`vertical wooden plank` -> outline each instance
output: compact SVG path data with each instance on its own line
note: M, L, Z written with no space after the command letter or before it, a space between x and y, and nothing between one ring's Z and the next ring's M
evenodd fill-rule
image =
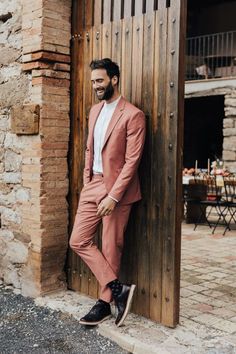
M122 24L121 20L119 20L117 21L112 23L112 60L116 62L119 66L121 65L122 49Z
M85 26L83 27L87 30L88 30L92 27L93 23L93 0L84 0L84 1L85 21L84 20Z
M122 95L128 100L131 101L132 83L132 65L133 67L132 58L132 32L133 28L132 21L133 21L131 17L129 18L124 18L122 21L122 48L121 71L121 81L120 86Z
M102 57L102 26L100 23L92 28L93 47L93 59L101 59ZM94 104L98 102L98 101L94 93L93 92L92 99L92 104Z
M102 25L102 58L111 58L112 52L112 23L110 22Z
M134 15L136 16L138 16L142 15L143 11L144 4L144 0L135 0L134 5Z
M143 18L142 16L136 17L136 15L133 19L133 28L132 33L133 31L132 53L132 64L133 62L132 69L132 103L139 107L141 107L142 97L142 75L139 73L142 73L142 69L143 49Z
M156 0L146 0L146 11L144 12L148 13L152 13L154 11L155 1Z
M153 25L153 29L150 36L150 48L147 47L147 55L149 51L153 57L153 78L147 80L153 83L152 90L152 113L151 117L149 138L151 142L150 154L151 158L151 190L149 200L150 211L149 216L150 221L149 224L149 235L150 254L149 258L150 266L150 275L149 279L150 283L150 317L152 320L159 321L161 320L161 291L162 269L162 259L160 223L160 202L161 198L160 177L162 167L161 144L160 145L161 139L158 129L159 121L160 118L158 113L161 108L161 104L159 107L159 95L163 95L163 89L162 84L164 80L165 71L163 69L165 57L164 51L165 47L163 34L160 28L160 21L163 20L163 14L158 11L157 13L146 13L147 22L151 17ZM146 26L150 26L149 22ZM150 27L148 31L152 31ZM152 46L154 50L150 50Z
M93 22L94 26L100 25L102 22L102 0L94 0L94 11L93 9L94 18Z
M88 132L88 121L89 113L92 103L92 87L90 79L91 75L91 71L89 65L93 57L93 30L90 28L85 34L84 39L85 43L84 44L84 78L85 78L84 82L83 105L84 109L83 110L83 134L84 138L83 153L83 159L84 156L87 138ZM98 284L96 278L86 265L84 264L83 269L86 273L86 278L83 279L84 285L84 289L87 285L87 294L93 297L97 297L98 288Z
M96 59L101 59L102 57L102 36L104 31L103 30L103 25L99 24L92 28L93 46L93 60ZM99 228L96 235L95 240L95 242L101 250L102 243L101 234L101 228ZM98 102L98 101L94 93L92 95L92 105ZM99 296L99 286L97 286L97 296Z
M168 25L167 58L166 105L165 128L166 140L164 152L166 158L165 171L165 179L169 185L166 188L165 208L169 211L164 216L163 220L165 227L165 232L163 235L163 270L162 293L162 323L173 328L178 323L179 317L179 297L180 275L180 255L181 233L181 197L182 141L183 119L183 92L184 86L183 71L184 55L183 46L179 47L179 39L184 40L184 20L183 15L185 12L185 2L180 0L172 0L168 9Z
M138 286L138 248L139 246L137 241L139 232L137 222L137 212L138 204L134 204L132 207L131 213L125 237L124 254L123 253L121 272L122 278L125 282L137 284ZM121 92L130 102L132 99L131 95L132 91L132 70L133 64L132 59L133 37L133 18L124 18L122 21L123 30L122 31L122 52L121 75ZM138 292L136 291L134 295L134 299L132 307L133 312L139 313L139 309L137 305ZM132 250L132 258L130 255L130 250Z
M133 1L131 0L124 0L124 18L130 18L132 15L132 7Z
M103 0L103 24L109 23L111 21L112 9L111 5L112 5L111 1L113 0Z
M80 175L81 175L82 168L80 156L81 141L81 137L78 133L82 116L82 104L81 106L83 87L83 43L80 39L79 35L81 35L83 31L84 17L84 1L78 2L73 2L72 17L71 65L71 79L73 83L71 93L71 127L69 163L71 173L70 174L70 183L69 196L71 213L70 214L70 233L71 233L77 208L78 204L78 194L81 183ZM79 275L80 271L81 261L77 255L70 249L68 251L69 258L68 259L68 277L69 279L68 286L76 290L80 290L81 283Z
M132 103L138 107L141 107L142 101L142 78L143 56L143 15L133 17L133 24L132 55L132 90L131 99ZM145 225L145 215L142 214L143 206L139 205L137 208L136 214L135 235L142 235L142 237L138 237L138 241L135 242L138 244L137 255L137 263L138 267L137 272L137 283L138 287L135 296L134 311L144 315L148 315L145 311L145 306L144 295L147 296L146 287L144 282L144 278L140 264L142 264L143 258L143 252L145 253L146 249L143 242L146 238L146 234L144 235L141 233L144 231L141 225Z
M162 279L162 234L164 228L162 222L164 210L163 209L163 191L165 187L165 184L163 172L164 165L163 154L163 141L165 138L163 135L163 120L165 109L165 104L166 100L165 93L166 71L165 69L166 63L166 50L167 28L167 14L164 2L162 2L159 9L156 13L155 30L154 75L153 98L152 138L152 175L151 198L150 202L152 210L151 215L152 220L151 225L152 230L151 231L150 250L152 250L150 253L150 318L156 321L161 321L162 287L161 289Z
M122 6L121 8L122 2L121 0L115 0L113 4L113 15L112 17L113 21L117 21L121 19L121 14Z
M89 90L90 80L88 82L89 77L87 77L88 71L87 67L88 53L89 47L91 51L90 39L91 35L88 30L91 26L92 22L92 15L93 11L92 4L92 0L88 1L86 1L86 8L85 5L85 1L80 1L81 10L85 17L83 21L81 21L83 28L85 25L85 31L80 32L81 37L78 38L79 44L77 51L78 58L80 59L78 64L79 68L79 75L78 82L80 88L77 95L79 102L79 107L78 126L74 134L78 134L78 139L76 163L76 167L78 175L77 182L77 189L79 193L83 186L83 179L84 157L85 147L87 135L87 123L86 119L87 109L87 102L84 98L84 92ZM88 295L89 291L89 286L91 277L91 273L86 265L79 257L75 255L76 259L75 260L76 267L78 271L75 275L75 283L79 281L79 291L80 291Z
M143 197L138 210L138 224L139 233L143 238L139 238L138 247L138 263L139 267L138 274L138 293L139 313L147 317L150 317L150 302L152 295L150 291L150 271L151 263L149 262L150 254L156 252L156 250L152 248L150 243L152 238L152 217L151 213L152 209L151 198L151 192L152 178L151 174L152 168L151 154L152 148L152 126L153 104L153 88L154 78L153 74L154 68L154 38L155 22L154 13L146 15L143 15L144 20L143 27L143 46L142 73L142 109L146 116L147 139L146 140L144 150L144 157L141 162L139 170Z

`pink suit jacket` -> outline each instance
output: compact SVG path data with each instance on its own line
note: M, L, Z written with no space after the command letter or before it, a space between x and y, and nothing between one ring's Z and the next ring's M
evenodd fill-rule
M108 193L122 204L128 204L133 203L141 199L140 185L137 170L142 154L145 138L145 116L143 112L133 105L121 97L114 112L106 132L102 149L102 158L104 182ZM90 182L92 176L93 154L93 139L95 123L103 106L104 100L91 108L89 116L89 130L85 155L85 163L83 179L84 185Z

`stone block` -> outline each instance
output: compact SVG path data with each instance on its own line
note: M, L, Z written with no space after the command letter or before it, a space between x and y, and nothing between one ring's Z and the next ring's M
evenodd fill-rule
M28 149L28 146L29 140L26 140L26 137L22 136L18 136L9 132L7 132L5 137L4 144L4 148L8 148L16 152L21 153L23 149ZM33 149L32 151L32 156L33 154Z
M4 282L8 285L12 285L16 288L20 288L21 287L20 280L18 273L16 268L11 269L7 268L5 269L4 270Z
M22 242L15 240L16 241L9 242L7 246L7 251L6 256L9 262L13 264L25 264L27 261L28 253L28 249Z
M234 98L230 98L226 97L225 100L225 106L236 107L236 99Z
M0 236L0 255L1 257L5 256L5 255L7 252L7 246L6 241L2 238Z
M29 244L31 240L31 239L30 235L29 235L25 233L21 230L19 232L15 231L14 232L14 238L19 241L25 244Z
M5 171L8 172L18 172L20 168L22 160L22 156L10 150L6 150L5 154L5 158L4 163L5 161Z
M10 208L8 208L4 207L2 211L2 223L5 224L7 222L11 222L16 224L20 224L21 222L21 218L18 212L13 210Z
M19 103L23 102L28 95L29 85L29 80L27 76L26 75L22 75L19 77L15 77L9 78L9 80L1 85L0 88L0 106L10 107L13 105L19 104Z
M225 116L228 117L236 117L236 107L232 107L228 106L229 107L225 107Z
M0 129L1 131L5 131L9 130L9 120L8 116L1 116L0 121Z
M23 188L19 188L16 192L15 194L16 198L17 201L21 202L25 202L30 200L30 193L29 189Z
M223 124L224 128L233 128L234 126L234 119L232 118L226 118L223 120Z
M236 136L231 136L233 137L226 137L224 140L223 145L223 149L226 150L236 151Z
M26 134L24 135L33 134L38 134L39 130L39 123L40 109L39 105L24 105L22 106L15 106L12 108L11 117L11 129L13 133L18 134Z
M236 136L236 128L224 128L223 131L223 135L226 136Z
M4 193L4 192L0 190L0 204L4 206L9 206L15 203L16 201L15 191L13 190L9 193Z
M4 173L3 174L3 180L5 183L12 184L16 184L21 183L21 173L19 172L6 172Z
M5 138L5 133L1 132L0 133L0 145L3 145Z
M1 59L1 64L3 65L7 65L11 64L17 60L20 56L21 54L20 50L10 47L5 47L7 46L0 45Z
M236 159L236 153L233 151L223 150L223 160L226 161L235 161Z

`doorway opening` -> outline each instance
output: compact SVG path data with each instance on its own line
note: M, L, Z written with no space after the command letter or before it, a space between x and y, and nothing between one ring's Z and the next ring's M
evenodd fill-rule
M218 95L216 96L198 97L185 100L185 110L184 133L184 159L183 157L184 167L190 168L193 167L197 159L199 168L207 168L208 158L212 161L222 158L223 144L223 128L224 106L224 95Z

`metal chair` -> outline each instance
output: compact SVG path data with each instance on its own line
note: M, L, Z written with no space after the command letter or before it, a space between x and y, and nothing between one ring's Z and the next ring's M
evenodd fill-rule
M236 223L236 176L235 174L231 174L228 176L223 177L224 183L224 188L225 194L223 198L225 199L225 204L227 207L229 218L228 225L229 231L230 229L230 225L232 221L235 223ZM227 230L225 230L224 235L226 231Z
M220 223L222 221L225 226L224 234L229 227L229 223L227 222L226 217L228 207L226 201L222 199L222 190L224 187L223 178L221 183L219 183L218 176L214 175L203 174L196 178L196 183L201 183L206 185L206 196L205 200L199 201L199 205L200 213L199 218L195 224L194 230L196 230L197 226L205 222L211 229L213 226L212 234L214 234L215 230ZM216 211L217 219L215 222L211 221L210 218L214 209Z

